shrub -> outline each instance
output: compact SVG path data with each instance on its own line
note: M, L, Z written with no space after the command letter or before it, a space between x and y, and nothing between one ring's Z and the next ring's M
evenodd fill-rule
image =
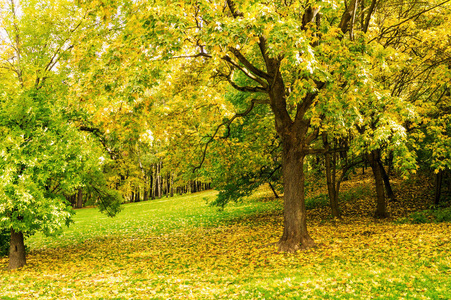
M395 223L407 224L405 223L414 224L437 223L444 222L451 222L451 207L447 207L443 208L430 209L411 213L408 217L399 219Z
M435 218L437 222L451 222L451 207L446 207L448 208L439 209L436 211L435 212Z
M308 210L323 207L329 205L329 201L328 194L320 194L313 197L306 198L305 201L306 209Z

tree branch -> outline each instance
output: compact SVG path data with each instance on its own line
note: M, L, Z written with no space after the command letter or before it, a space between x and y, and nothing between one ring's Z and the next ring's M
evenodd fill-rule
M233 53L234 56L251 72L255 75L259 77L263 78L267 80L271 80L272 78L270 75L254 66L253 64L249 62L239 50L229 46L228 50Z
M231 0L227 0L227 5L234 18L243 17L243 13L242 13L236 8L236 4Z
M193 173L197 170L201 168L205 160L207 151L210 143L213 142L218 133L221 128L221 127L226 126L228 131L227 130L227 134L224 138L228 137L230 133L230 126L234 120L238 118L247 116L253 109L256 103L257 104L269 104L269 100L257 99L252 99L250 104L248 108L243 112L239 113L237 113L230 119L220 124L219 124L214 133L206 143L203 151L201 160L198 166L194 166Z
M89 127L83 125L78 127L78 129L81 131L89 132L93 134L98 138L100 142L103 146L110 156L111 159L116 160L116 158L115 154L118 154L111 151L111 150L107 145L104 138L104 134L97 128L91 127Z
M221 74L218 75L226 78L226 79L234 89L238 90L238 91L255 93L256 92L266 92L267 88L259 86L240 86L235 83L232 78L233 73L232 71L229 75Z
M376 0L372 0L372 2L370 6L369 10L365 18L365 21L362 29L364 33L367 33L369 26L369 22L370 24L371 17L375 9L376 5L378 1Z
M339 27L343 33L346 33L348 30L350 20L351 22L355 14L355 11L357 7L358 0L351 0L351 1L350 5L346 7L345 11L343 14L340 22Z
M255 81L261 85L266 89L268 86L268 84L263 80L259 78L254 76L254 75L249 73L246 69L244 69L236 63L227 55L221 58L230 64L234 67L238 69L242 72L249 78Z
M425 13L443 5L449 2L451 2L451 0L446 0L436 5L422 11L394 25L392 25L382 30L380 35L374 38L367 43L370 43L378 38L378 40L380 39L386 34L398 29L399 26L411 20L416 18Z

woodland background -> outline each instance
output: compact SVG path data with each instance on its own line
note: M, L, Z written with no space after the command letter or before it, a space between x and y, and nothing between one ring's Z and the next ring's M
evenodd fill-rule
M387 245L399 248L410 233L419 228L399 224L429 223L420 229L432 240L433 250L440 264L435 275L449 272L449 261L442 254L449 248L451 141L451 1L367 0L334 1L144 1L1 0L0 13L0 237L3 254L9 253L10 270L25 266L27 250L34 258L41 244L25 250L25 244L46 241L45 251L51 251L51 241L43 236L58 236L77 218L74 208L95 207L108 216L134 215L122 203L167 203L167 209L178 203L196 211L194 203L203 209L194 219L214 211L213 221L222 222L230 209L247 203L252 213L234 217L251 222L264 218L270 232L258 242L281 253L312 249L328 249L318 225L336 226L332 240L340 240L340 230L352 235L359 234L359 247L370 247L366 237L385 230L406 231L400 242L390 240ZM188 222L187 228L195 231L219 224ZM125 223L138 232L147 227L139 219ZM209 206L198 199L195 193L212 189L218 192L204 192ZM112 230L109 243L123 234ZM439 293L427 297L446 297Z

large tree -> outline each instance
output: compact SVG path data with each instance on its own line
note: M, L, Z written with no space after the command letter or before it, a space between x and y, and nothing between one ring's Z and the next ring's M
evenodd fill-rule
M237 90L247 95L241 99L248 103L249 109L257 105L269 105L274 117L275 128L282 144L282 171L284 191L284 231L279 243L279 250L291 252L315 246L307 230L304 196L304 160L306 155L319 152L310 145L318 137L321 112L334 105L343 107L343 102L349 102L349 97L338 95L344 87L352 88L356 84L365 84L359 77L360 73L367 71L369 65L365 61L365 40L363 36L355 38L354 26L358 2L354 1L348 5L318 1L292 2L276 1L271 3L228 1L224 2L186 2L165 8L152 6L139 20L135 26L142 25L144 31L149 33L147 42L150 47L147 55L161 55L161 59L189 57L205 64L215 78L222 78ZM373 11L371 6L363 12L369 20ZM167 26L167 20L171 20L171 26ZM358 101L347 105L357 105Z
M9 268L14 269L23 266L26 262L24 242L24 236L40 231L48 235L57 234L63 225L70 223L73 212L64 197L86 184L88 177L90 182L102 183L103 151L89 135L78 130L71 119L71 110L68 100L68 87L65 81L71 76L67 64L75 34L83 24L86 14L81 11L70 1L16 1L2 1L0 25L1 42L0 55L0 143L0 228L8 228L11 232L9 259ZM118 204L116 195L103 186L97 185L97 189L103 201L100 206L112 215L117 211L117 206L109 206L112 202Z
M98 11L111 31L107 45L102 45L105 55L104 61L114 63L118 76L125 76L127 69L135 76L163 69L167 72L152 81L158 82L157 93L149 93L153 101L165 109L167 101L177 100L181 115L186 107L196 107L195 103L209 103L224 115L207 137L202 139L204 146L195 169L205 161L205 153L217 138L228 136L231 123L243 116L251 116L250 112L259 105L267 105L273 118L275 131L281 144L282 170L284 193L284 229L278 249L290 252L315 245L307 230L304 194L304 160L307 155L332 152L337 149L318 149L313 142L322 134L347 136L351 131L353 139L350 149L357 155L363 152L372 163L378 192L378 206L377 215L386 216L385 200L382 188L379 152L389 143L390 150L407 151L405 129L402 125L409 117L409 108L403 97L391 94L381 81L380 71L390 58L397 55L397 50L385 48L381 41L385 39L387 33L397 32L406 22L447 2L434 3L405 20L392 20L381 29L373 20L378 10L389 9L390 2L358 0L344 1L274 1L270 2L229 0L225 1L147 1L123 2L109 9L104 6ZM216 105L218 94L225 93L224 82L241 94L227 104ZM416 164L412 158L401 161L406 169ZM184 82L179 91L173 89L174 82ZM196 129L204 128L200 122ZM211 124L212 118L205 121ZM110 85L104 89L112 90Z

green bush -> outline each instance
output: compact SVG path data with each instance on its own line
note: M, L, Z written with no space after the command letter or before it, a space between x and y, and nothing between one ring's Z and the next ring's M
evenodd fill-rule
M10 235L10 229L4 228L6 229L0 229L0 257L3 256L7 256L9 251Z
M430 209L411 213L408 217L399 219L395 222L397 223L404 224L408 223L409 224L417 224L434 223L447 222L451 222L451 207L447 207L443 208Z
M435 218L437 222L451 222L451 207L447 207L447 208L440 209L435 212Z
M346 202L355 200L363 198L369 194L370 190L365 186L361 186L356 188L341 192L339 195L339 202ZM305 201L306 207L307 210L314 209L330 205L329 197L327 193L323 193L312 197L307 197Z
M328 194L320 194L313 197L306 198L305 202L306 208L307 210L314 209L322 207L329 205L329 201Z
M410 214L409 219L410 217L410 222L408 223L415 224L422 224L429 223L433 222L434 218L433 217L432 211L428 210L424 210L426 211L413 212L415 213Z

